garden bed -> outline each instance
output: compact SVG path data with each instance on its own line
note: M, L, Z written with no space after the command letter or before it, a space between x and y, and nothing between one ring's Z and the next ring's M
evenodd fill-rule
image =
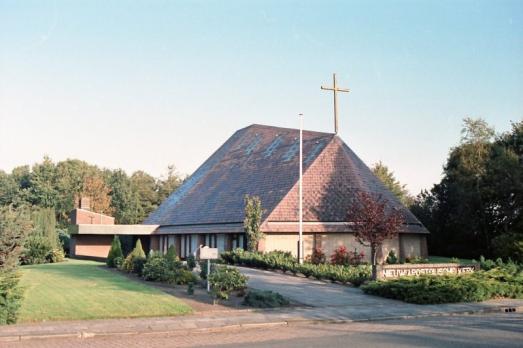
M275 251L263 254L261 253L245 251L241 249L237 249L232 251L222 253L221 258L224 262L229 264L271 270L278 270L284 273L289 273L295 275L301 274L307 278L312 277L321 280L326 280L345 284L349 283L357 287L369 279L371 275L371 266L367 265L345 266L347 265L335 265L324 263L320 264L306 263L300 264L288 253Z

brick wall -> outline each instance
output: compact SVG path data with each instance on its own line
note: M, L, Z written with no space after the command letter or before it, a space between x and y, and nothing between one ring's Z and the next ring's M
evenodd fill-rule
M70 245L71 251L71 256L78 257L84 257L104 259L107 258L108 253L110 249L112 241L114 237L113 235L72 235Z
M115 218L110 216L93 212L87 210L79 209L75 209L70 213L71 224L94 224L115 225Z

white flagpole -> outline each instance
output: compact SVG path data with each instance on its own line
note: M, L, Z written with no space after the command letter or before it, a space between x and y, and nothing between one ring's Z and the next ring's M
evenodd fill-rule
M301 112L299 115L300 121L299 158L299 230L298 251L299 263L302 264L303 262L303 240L302 236L303 232L303 187L302 183L303 167L303 115Z

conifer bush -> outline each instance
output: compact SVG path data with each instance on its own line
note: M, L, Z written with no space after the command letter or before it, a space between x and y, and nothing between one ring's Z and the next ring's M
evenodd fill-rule
M32 223L29 217L29 211L23 208L16 209L8 208L0 208L0 325L16 323L17 315L23 296L23 289L19 285L20 276L17 270L20 254L23 248L24 240L32 227Z
M137 272L141 272L146 259L146 256L139 238L136 243L134 248L125 259L121 267L122 270L129 273L134 272L139 273ZM134 268L135 266L138 267L136 270Z
M107 266L112 268L117 267L117 263L116 265L115 260L117 258L123 258L123 254L121 244L119 237L115 235L112 242L108 255L106 262Z

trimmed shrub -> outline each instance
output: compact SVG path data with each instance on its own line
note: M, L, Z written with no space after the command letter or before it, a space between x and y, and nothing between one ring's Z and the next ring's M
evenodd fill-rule
M250 252L240 249L236 249L232 251L222 253L221 258L225 263L265 269L277 269L286 272L290 272L295 275L299 273L307 277L313 277L317 279L321 279L341 282L344 284L349 283L358 286L370 278L371 274L371 268L367 265L349 266L341 265L321 264L315 265L311 263L305 263L300 265L290 253L280 252L271 252L263 254L258 252Z
M394 251L395 250L391 250L388 255L386 261L387 264L396 264L398 263L398 259Z
M106 262L107 266L113 268L118 266L115 263L115 259L119 257L123 259L123 254L121 245L119 237L115 235L112 242L111 247L108 254Z
M22 253L20 258L21 264L25 265L49 263L52 255L53 248L49 240L45 237L39 234L33 233L26 240L24 244L24 249Z
M150 281L157 281L164 282L169 280L169 270L168 263L166 259L159 255L150 255L143 267L142 275L145 280Z
M169 276L168 282L172 284L183 285L184 285L197 282L198 280L197 276L190 271L182 268L178 268L178 269L171 270L168 272Z
M114 260L115 267L118 269L121 269L124 261L124 258L122 257L116 257Z
M134 259L141 259L145 262L146 257L142 247L140 239L139 238L136 242L135 247L127 256L124 261L120 269L126 272L134 272ZM141 263L142 261L137 261L137 263ZM141 271L141 269L137 269L136 271Z
M211 288L211 292L214 298L219 299L227 300L231 292L234 291L245 290L247 283L247 277L240 273L236 268L232 268L224 266L220 267L217 267L210 275L208 280Z
M257 308L273 308L285 306L289 305L290 302L288 300L278 293L270 291L265 291L251 290L245 297L243 304L244 305Z
M316 265L320 264L324 264L326 261L326 256L322 249L323 248L316 247L318 248L314 248L312 253L311 255L307 257L307 261L313 264L317 264Z
M196 266L196 260L194 256L192 254L188 256L186 262L187 260L187 266L190 271L192 271Z
M146 263L146 258L142 257L134 257L132 260L133 264L133 268L132 271L137 274L137 275L142 276L145 263Z
M207 260L201 260L200 262L199 260L200 272L199 274L201 279L206 280L207 278ZM210 269L211 274L215 269L217 265L216 260L211 260Z
M176 250L173 244L168 249L166 254L164 256L165 259L169 266L169 267L174 268L178 268L182 266L182 264L179 258L176 253Z

